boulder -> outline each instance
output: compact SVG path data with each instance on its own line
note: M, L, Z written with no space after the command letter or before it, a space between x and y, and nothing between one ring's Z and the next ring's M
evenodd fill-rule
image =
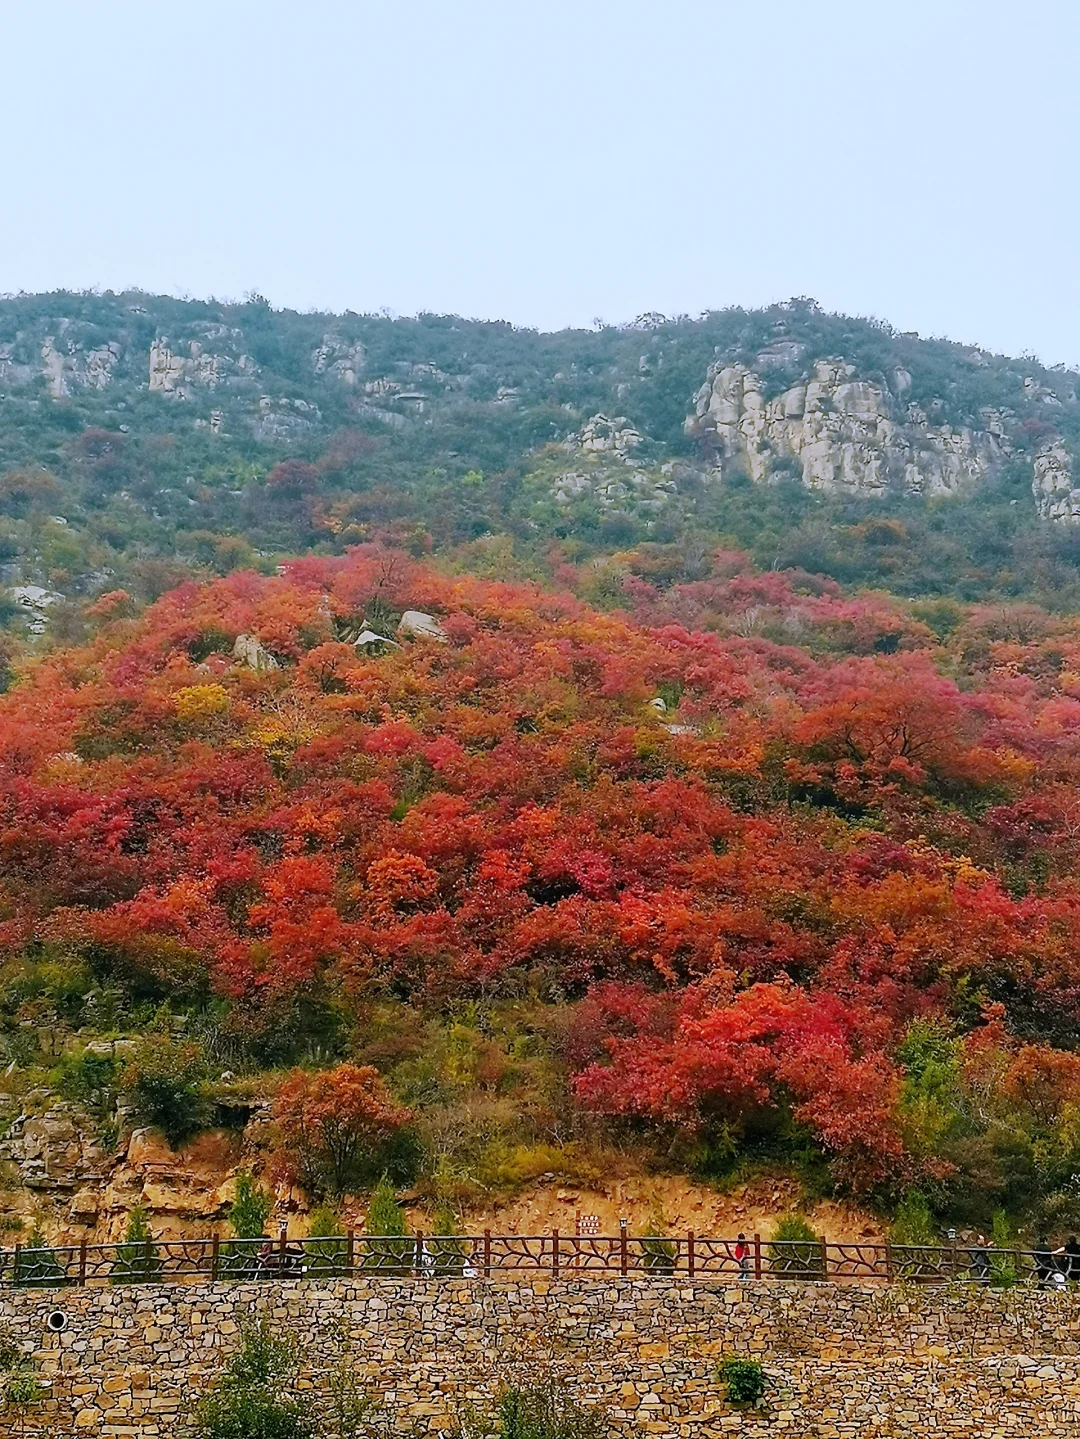
M418 639L427 639L446 644L448 638L445 632L433 616L422 612L409 610L402 615L396 631L399 637Z
M279 662L271 655L253 634L244 633L237 636L233 649L233 657L239 663L245 664L256 671L263 672L280 668Z

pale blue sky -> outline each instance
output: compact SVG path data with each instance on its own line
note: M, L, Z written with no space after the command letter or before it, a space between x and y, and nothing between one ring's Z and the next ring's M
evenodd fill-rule
M629 319L647 308L673 313L810 294L828 306L1051 361L1080 362L1077 220L1080 209L1080 0L847 0L636 3L632 0L388 0L51 0L0 0L0 95L4 111L0 230L0 291L136 285L154 291L235 297L256 289L277 305L413 312L430 308L547 327Z

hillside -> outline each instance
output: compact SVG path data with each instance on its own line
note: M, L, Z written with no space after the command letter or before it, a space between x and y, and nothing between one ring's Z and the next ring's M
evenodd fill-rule
M848 597L838 585L797 571L762 573L731 551L705 559L702 579L655 584L650 550L627 556L621 609L602 612L568 590L452 575L403 551L372 545L172 590L137 617L119 595L90 607L87 642L26 663L0 707L0 1035L9 1135L4 1144L7 1222L80 1226L140 1199L156 1213L177 1213L161 1168L136 1164L154 1127L180 1146L201 1133L308 1201L362 1192L384 1169L419 1202L482 1207L536 1179L594 1188L616 1176L685 1172L724 1188L772 1172L796 1177L808 1196L851 1196L887 1214L923 1195L939 1221L1079 1223L1080 1097L1076 784L1080 689L1080 622L1028 606L970 608L940 626L885 596ZM365 1142L345 1160L321 1143L328 1115L358 1126ZM212 1144L201 1215L219 1213Z
M271 574L279 559L310 550L331 555L372 539L440 555L463 570L505 578L553 578L559 561L612 556L646 542L667 547L673 580L698 580L714 547L745 549L762 569L798 566L851 585L883 586L904 597L1029 598L1053 608L1080 607L1080 487L1073 482L1080 427L1077 375L820 311L811 301L672 319L645 315L631 325L547 334L449 316L406 318L276 312L258 298L232 305L145 295L60 293L0 299L0 617L12 645L42 633L71 642L84 637L83 601L120 587L142 603L184 578L249 566ZM616 574L605 604L620 603Z

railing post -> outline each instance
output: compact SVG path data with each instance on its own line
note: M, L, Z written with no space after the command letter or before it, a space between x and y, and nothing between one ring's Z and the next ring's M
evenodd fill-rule
M81 1239L79 1254L79 1283L80 1287L85 1287L87 1275L87 1260L88 1242L85 1236Z
M346 1271L350 1277L354 1269L354 1231L350 1228L347 1232Z
M424 1236L422 1231L417 1233L415 1241L415 1255L414 1264L416 1276L421 1278L425 1277L424 1266Z
M279 1235L278 1254L278 1270L279 1276L283 1276L285 1269L287 1241L287 1225L283 1223L280 1227Z
M620 1219L620 1270L621 1276L625 1278L628 1272L628 1223L626 1219Z
M760 1280L762 1277L762 1251L760 1233L755 1233L753 1238L754 1248L754 1261L755 1279Z
M893 1283L894 1269L892 1247L891 1242L887 1239L884 1246L885 1252L885 1266L887 1283Z
M552 1233L552 1274L554 1278L558 1278L559 1268L559 1231L553 1228Z
M211 1282L216 1282L219 1274L220 1239L216 1232L213 1236L211 1246Z
M490 1229L485 1229L483 1236L483 1270L485 1279L490 1279L491 1273L491 1233Z
M687 1257L688 1275L692 1280L695 1276L695 1236L692 1230L687 1233Z
M21 1278L20 1267L20 1260L21 1244L17 1242L14 1247L13 1256L13 1265L12 1280L13 1284L17 1284Z
M828 1264L829 1266L828 1255L829 1246L826 1241L822 1240L821 1245L821 1278L823 1282L828 1278Z

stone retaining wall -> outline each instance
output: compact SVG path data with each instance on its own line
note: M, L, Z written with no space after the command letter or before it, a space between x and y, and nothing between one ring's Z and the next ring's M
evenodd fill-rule
M1080 1436L1080 1298L1071 1294L963 1289L910 1291L764 1282L729 1286L654 1278L610 1281L355 1280L0 1293L0 1316L51 1382L51 1398L26 1428L27 1434L108 1436L112 1439L179 1439L193 1398L213 1379L246 1317L261 1313L303 1341L306 1384L344 1359L381 1394L401 1430L450 1431L462 1404L488 1401L502 1382L555 1372L581 1399L606 1405L619 1429L659 1436L835 1436L968 1436L972 1439L1027 1439L1035 1434ZM744 1412L727 1405L714 1368L725 1353L761 1359L770 1379L768 1411ZM66 1332L50 1335L44 1320L57 1307L69 1316Z

